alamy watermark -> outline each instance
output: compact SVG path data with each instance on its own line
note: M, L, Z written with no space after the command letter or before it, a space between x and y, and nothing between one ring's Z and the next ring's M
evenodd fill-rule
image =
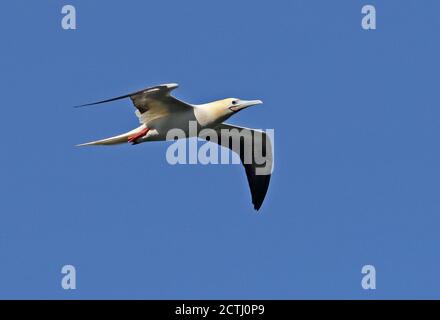
M361 21L361 25L364 30L376 30L376 8L372 5L367 5L363 6L361 11L364 15Z
M64 265L61 270L61 272L64 276L62 278L61 283L61 287L65 290L75 290L76 288L76 270L74 266L72 265Z
M72 5L66 5L62 7L61 12L64 15L61 21L61 27L65 30L76 30L77 27L76 22L76 8Z
M256 168L256 175L266 175L272 173L273 169L273 165L274 129L268 129L264 131L242 128L223 128L216 130L207 128L203 129L198 132L198 125L196 121L190 121L189 124L188 136L184 130L178 128L169 130L166 136L166 140L175 140L168 148L166 154L166 159L168 163L172 165L181 164L229 164L253 164ZM199 146L200 139L203 144ZM190 139L185 139L189 137L193 137Z
M375 290L376 288L376 268L372 265L364 265L361 271L364 276L363 277L361 283L362 288L365 290Z

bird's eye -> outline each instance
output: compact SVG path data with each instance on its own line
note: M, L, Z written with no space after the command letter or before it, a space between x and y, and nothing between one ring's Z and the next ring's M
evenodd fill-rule
M237 103L237 101L235 99L233 102L232 100L232 105L236 105Z

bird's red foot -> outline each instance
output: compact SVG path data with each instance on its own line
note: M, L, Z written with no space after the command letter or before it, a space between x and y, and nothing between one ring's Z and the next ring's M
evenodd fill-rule
M138 133L134 134L136 135L131 136L128 138L128 142L135 144L136 144L136 140L144 136L148 133L150 129L148 128L146 128L144 129Z

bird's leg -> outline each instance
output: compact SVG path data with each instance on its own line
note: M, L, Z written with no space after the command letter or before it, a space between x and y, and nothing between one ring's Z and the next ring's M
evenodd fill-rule
M141 131L128 138L128 142L134 144L132 145L136 144L136 140L144 136L148 133L150 129L148 128L146 128Z

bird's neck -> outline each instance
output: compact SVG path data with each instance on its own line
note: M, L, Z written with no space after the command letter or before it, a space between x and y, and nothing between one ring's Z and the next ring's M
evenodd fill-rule
M215 128L218 124L222 123L229 118L232 114L226 112L224 106L218 101L213 102L197 106L196 112L196 116L199 123L201 125L204 127L210 127Z

